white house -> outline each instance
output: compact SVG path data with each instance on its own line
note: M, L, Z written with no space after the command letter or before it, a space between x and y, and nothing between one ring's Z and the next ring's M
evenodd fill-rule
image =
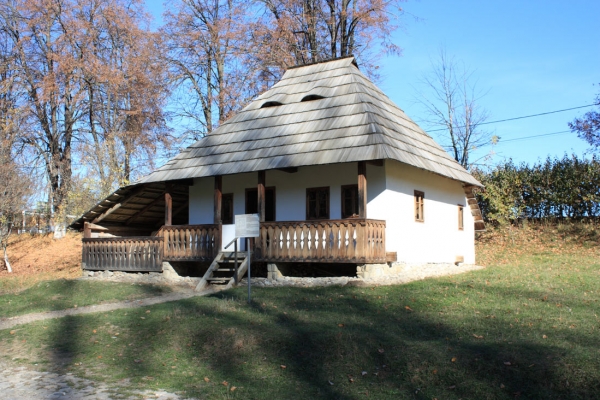
M87 227L84 242L84 264L87 269L115 268L114 264L126 265L119 269L140 270L148 267L133 266L106 254L116 252L106 249L107 242L124 249L141 246L142 238L128 239L133 235L151 235L156 251L150 253L156 270L162 260L209 260L219 255L222 247L234 239L234 215L256 213L260 215L260 236L253 243L253 258L260 262L380 263L384 262L431 263L475 262L474 231L485 228L471 189L482 186L365 76L360 71L353 57L290 68L280 81L211 133L183 151L163 166L133 185L120 189L71 225L76 228Z

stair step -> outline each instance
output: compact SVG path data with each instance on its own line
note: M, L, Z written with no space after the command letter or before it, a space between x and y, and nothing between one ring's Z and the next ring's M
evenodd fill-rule
M227 277L212 277L205 280L210 281L220 281L227 282L233 278Z
M225 258L222 260L218 262L220 263L234 263L236 261L235 258ZM237 259L238 263L240 263L244 261L245 257L242 257Z
M221 268L214 270L214 272L235 272L235 269L233 268Z

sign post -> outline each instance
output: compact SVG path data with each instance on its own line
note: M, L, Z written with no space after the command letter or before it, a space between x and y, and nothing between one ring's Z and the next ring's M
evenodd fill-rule
M238 237L247 239L246 245L248 265L247 275L248 279L248 303L251 304L251 261L250 238L259 237L260 224L259 215L257 214L244 214L235 216L235 236Z

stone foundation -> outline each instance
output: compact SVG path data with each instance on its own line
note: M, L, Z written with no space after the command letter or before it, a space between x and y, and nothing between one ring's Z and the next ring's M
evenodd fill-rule
M163 262L162 268L164 272L139 272L105 271L88 271L84 269L82 279L93 279L118 282L165 285L188 287L195 287L202 278L194 277L180 276L168 262Z
M283 278L283 275L279 269L278 270L277 264L267 264L267 279L270 281L276 280L280 278Z

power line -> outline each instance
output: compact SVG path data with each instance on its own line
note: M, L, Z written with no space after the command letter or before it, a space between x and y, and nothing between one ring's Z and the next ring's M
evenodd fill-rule
M502 144L508 142L524 140L534 138L549 136L568 133L571 133L570 129L565 131L562 131L543 134L534 135L530 136L516 138L503 140L501 138L498 142L497 145Z
M510 118L499 120L484 122L477 125L484 125L497 123L510 121L523 119L541 116L557 113L574 110L594 106L598 104L590 104L581 106L558 110L541 113L523 116ZM446 130L446 128L441 128L439 129L429 130L426 132L433 132ZM464 128L464 126L460 126L460 128Z

